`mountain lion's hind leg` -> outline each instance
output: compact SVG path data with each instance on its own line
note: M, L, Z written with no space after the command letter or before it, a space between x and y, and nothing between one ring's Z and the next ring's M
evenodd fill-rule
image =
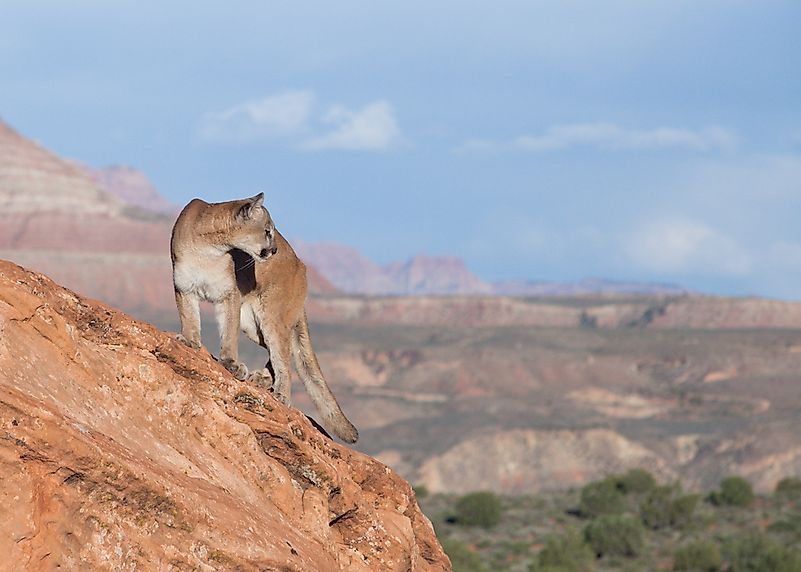
M270 332L264 332L269 350L270 354L270 360L274 373L273 393L276 398L289 407L291 400L290 345L289 332L282 335L275 331Z

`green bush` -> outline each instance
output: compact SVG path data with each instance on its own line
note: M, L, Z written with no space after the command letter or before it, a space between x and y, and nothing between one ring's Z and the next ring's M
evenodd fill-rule
M591 570L591 563L594 559L594 554L581 536L575 532L569 532L564 535L549 538L545 546L538 556L537 561L529 567L529 572L586 572Z
M454 539L446 539L441 542L443 548L450 559L453 566L453 572L491 572L483 564L479 556L469 548L466 544Z
M722 563L722 558L720 550L715 543L704 540L699 540L685 545L678 549L674 556L673 571L696 572L716 572L720 570Z
M656 481L652 474L646 470L639 468L634 468L623 474L610 476L610 479L615 485L618 490L625 495L628 494L643 494L648 492L656 487Z
M697 494L685 494L677 497L674 501L672 507L672 520L671 525L676 528L682 528L686 527L692 523L696 508L701 500L701 495Z
M598 481L590 483L583 487L580 498L579 511L583 516L593 518L603 515L618 514L622 513L624 509L624 501L623 496L613 481L607 479L603 481Z
M713 504L720 506L726 505L744 507L749 506L755 498L751 484L744 478L737 476L731 476L722 480L720 484L720 491L715 491L710 495L710 499Z
M417 499L421 499L425 498L429 496L429 492L426 486L421 484L422 485L417 485L413 487L413 490Z
M644 525L653 529L657 529L669 527L682 528L690 524L700 497L694 494L682 495L680 485L672 485L670 486L660 486L651 490L641 504L640 512Z
M673 498L675 495L673 486L660 486L651 491L641 504L640 511L643 523L647 528L658 529L670 526L672 519L672 508Z
M501 521L502 513L502 505L498 496L491 492L478 492L465 495L458 500L455 507L455 520L457 524L465 526L478 526L489 528L495 526Z
M797 500L801 499L801 479L794 477L787 477L778 482L775 489L775 493L777 497L784 501L791 500Z
M794 514L789 514L782 518L772 523L768 527L768 531L775 534L782 535L787 535L793 538L801 538L801 514L796 513Z
M754 533L729 539L724 545L724 557L728 564L728 572L801 572L801 554L797 551L779 544L763 534Z
M612 556L635 557L641 553L643 546L643 528L639 521L633 517L621 515L609 515L599 517L588 524L585 528L584 533L586 541L597 556Z

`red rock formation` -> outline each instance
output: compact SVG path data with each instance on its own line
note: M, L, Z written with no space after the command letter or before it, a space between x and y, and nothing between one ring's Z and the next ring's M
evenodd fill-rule
M107 215L119 213L124 207L123 202L103 191L81 167L60 158L33 142L26 139L0 120L0 213L65 212L103 214Z
M285 407L260 388L236 381L205 352L191 350L155 328L57 286L45 277L0 260L0 497L4 515L0 522L0 570L168 570L173 569L309 571L450 570L449 563L435 537L430 523L420 512L410 485L381 463L339 445L322 435L299 411Z

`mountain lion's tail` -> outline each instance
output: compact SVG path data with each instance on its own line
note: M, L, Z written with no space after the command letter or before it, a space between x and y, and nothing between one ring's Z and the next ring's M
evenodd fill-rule
M312 347L305 310L302 317L294 327L292 338L292 354L295 366L312 401L322 417L322 424L345 442L354 443L358 440L358 431L345 416L330 389L323 375Z

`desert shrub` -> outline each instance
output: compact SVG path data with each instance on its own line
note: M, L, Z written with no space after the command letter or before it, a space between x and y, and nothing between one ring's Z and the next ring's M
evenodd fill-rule
M783 515L783 517L775 521L768 526L768 531L775 534L784 536L791 540L797 540L801 539L801 514L795 512Z
M649 528L656 529L670 527L683 528L691 522L700 497L694 494L682 495L680 486L676 485L669 486L658 486L651 490L641 504L640 509L643 524Z
M654 529L664 528L670 525L671 521L671 508L674 494L673 487L667 486L663 486L653 489L643 501L640 507L640 511L643 523L648 527Z
M685 545L679 548L674 555L673 571L696 572L715 572L719 571L722 564L722 558L720 550L716 544L712 542L704 540L698 540Z
M732 476L723 479L720 484L720 490L710 494L710 501L714 504L720 506L728 505L733 506L745 507L751 504L755 498L751 484L744 478L737 476Z
M635 557L639 555L643 547L643 530L639 520L629 516L621 515L606 515L598 518L589 523L585 528L584 533L586 541L597 556L612 556Z
M545 546L539 554L536 562L530 566L529 572L585 572L591 569L591 563L594 559L594 554L581 535L575 532L569 532L561 536L549 538Z
M581 515L592 518L603 515L618 514L622 513L624 509L624 500L622 495L612 480L607 480L592 482L583 487L581 492L579 508Z
M776 497L783 501L792 500L797 500L801 499L801 479L794 477L787 477L778 482L775 489Z
M763 534L754 533L736 537L729 539L724 545L724 557L728 564L727 570L731 572L801 572L801 554L795 550L781 545Z
M486 491L467 494L461 498L456 502L454 519L457 524L465 526L479 526L487 528L491 528L500 522L502 514L502 505L498 496L491 492Z
M634 468L623 474L610 476L610 479L621 493L626 494L643 494L648 492L656 487L656 481L652 474L644 469L638 468Z
M674 501L672 507L672 520L671 525L676 528L683 528L691 524L697 507L701 499L701 495L697 494L684 494L678 496Z
M417 499L421 499L425 498L429 496L429 491L425 485L415 485L413 488L415 495Z
M489 569L485 567L478 555L474 552L464 543L454 539L444 539L442 543L443 548L450 559L453 566L453 572L489 572Z

